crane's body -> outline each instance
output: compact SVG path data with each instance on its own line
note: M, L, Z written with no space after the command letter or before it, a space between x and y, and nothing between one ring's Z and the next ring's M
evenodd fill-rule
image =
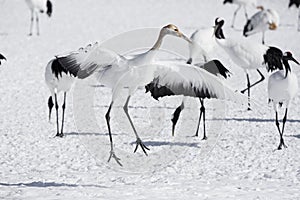
M279 145L277 149L279 150L283 147L287 147L284 142L283 136L284 132L285 124L287 119L287 115L290 101L295 97L298 91L298 82L296 74L292 71L288 61L293 61L299 65L299 62L295 60L290 52L287 52L283 55L282 60L285 68L277 71L270 75L268 82L268 90L269 102L272 102L275 113L275 123L279 133L280 137L280 141ZM285 104L285 114L283 118L283 123L281 130L279 126L278 115L278 107L284 106ZM275 69L268 69L269 71L273 71Z
M50 122L52 108L55 106L56 112L56 119L57 131L56 136L58 137L62 137L64 136L63 129L64 121L64 117L66 105L66 95L67 93L71 88L75 80L75 77L58 62L57 58L54 58L48 62L45 72L45 80L51 94L48 100L49 114L49 120ZM64 93L64 101L62 107L63 112L62 115L62 120L61 129L59 129L58 115L58 111L59 107L57 100L57 95L62 92Z
M163 39L166 35L172 35L181 38L190 42L188 38L180 32L176 26L171 24L162 28L160 32L157 40L151 49L144 53L137 55L130 59L128 59L112 51L103 48L97 44L88 46L88 48L82 49L80 52L72 53L70 55L59 58L60 63L79 78L83 79L95 73L100 83L112 88L112 99L108 110L106 114L106 119L109 133L111 148L110 156L108 162L113 157L117 163L121 165L119 158L115 155L113 145L110 124L110 113L115 101L120 96L120 90L126 87L128 91L127 99L123 108L126 115L130 123L136 138L136 147L134 151L135 153L139 145L147 156L146 150L149 150L143 143L136 130L128 112L128 105L131 97L139 86L144 86L149 81L150 83L152 69L145 68L143 73L139 74L136 69L137 68L152 63L155 56L162 43Z
M263 45L265 42L264 37L265 39L265 32L268 30L276 30L279 25L280 21L279 15L275 10L271 9L266 9L265 11L262 7L262 10L256 13L249 19L244 27L243 34L245 37L261 32L262 34L262 41Z
M271 47L258 43L244 39L239 41L225 37L223 33L222 27L225 23L223 19L217 18L215 21L215 37L218 45L222 47L229 56L234 62L236 65L240 67L245 71L247 79L247 88L241 91L243 93L248 90L248 96L250 99L250 88L256 85L264 80L264 75L260 72L260 68L268 66L269 68L276 69L283 69L282 58L283 54L281 50L275 47ZM261 77L261 79L254 83L250 85L250 79L248 74L248 70L254 70L255 68ZM250 101L249 99L248 110L250 110Z

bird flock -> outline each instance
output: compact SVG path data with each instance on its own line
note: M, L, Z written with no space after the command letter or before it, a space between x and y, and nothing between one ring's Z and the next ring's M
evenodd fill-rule
M203 140L208 139L205 126L206 112L204 100L213 98L215 99L231 101L239 105L246 105L248 110L252 109L251 105L255 100L251 98L250 89L262 82L266 78L260 70L265 67L270 74L268 78L268 90L269 102L273 104L275 115L275 123L280 139L278 150L286 146L283 136L290 102L296 96L298 89L297 77L293 72L290 61L300 65L290 51L286 51L277 47L265 45L265 32L269 30L276 30L280 22L278 13L272 9L257 5L256 0L224 0L223 4L234 4L238 6L233 15L231 27L235 28L235 19L239 10L243 7L245 14L245 25L241 33L246 37L262 32L262 42L253 42L246 39L238 40L227 36L224 30L225 20L217 16L214 21L210 22L213 28L197 30L192 34L190 38L180 31L178 27L172 24L167 25L161 28L156 41L153 42L153 46L143 53L127 58L107 48L102 47L101 43L95 43L63 55L56 56L49 61L45 70L45 80L51 94L48 99L49 117L50 122L53 107L55 107L56 115L56 137L64 137L64 125L67 93L71 89L74 82L94 75L100 83L111 89L111 100L105 116L109 135L110 147L109 161L113 159L122 166L120 159L115 151L115 146L112 135L113 131L110 114L116 101L120 96L122 90L127 89L126 100L123 105L123 109L130 124L136 139L135 153L140 147L146 156L150 149L144 144L136 129L128 110L129 102L139 87L144 87L147 94L149 93L156 100L168 96L183 96L181 104L175 109L172 119L172 135L175 135L176 125L185 106L185 101L187 97L197 98L201 104L195 137L199 135L201 119L203 122ZM163 61L155 59L165 38L170 36L175 37L186 42L189 48L189 57L185 62L177 61ZM231 87L226 83L232 74L215 55L215 48L221 48L227 58L232 60L237 66L243 69L246 75L247 87L243 90L239 91ZM34 21L36 21L36 34L40 35L39 24L39 13L45 13L50 17L53 10L53 6L51 0L25 0L30 10L31 16L29 36L33 34ZM250 83L249 71L256 70L260 77L256 82ZM286 106L281 129L278 118L278 108ZM58 97L59 93L63 93L61 125L59 121L59 108ZM250 7L257 8L258 12L249 18L246 10ZM288 7L295 6L299 8L300 0L290 0ZM1 53L0 62L6 59Z

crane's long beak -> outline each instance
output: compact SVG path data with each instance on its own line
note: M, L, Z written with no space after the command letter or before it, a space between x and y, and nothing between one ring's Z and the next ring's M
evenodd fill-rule
M192 43L192 42L187 36L180 32L180 37L187 41L188 43Z
M290 60L294 61L296 64L300 65L300 64L295 58L291 57Z

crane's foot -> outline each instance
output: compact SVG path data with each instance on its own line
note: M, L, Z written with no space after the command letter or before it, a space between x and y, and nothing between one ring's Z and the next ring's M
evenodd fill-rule
M64 137L64 134L62 133L58 133L54 136L56 137L60 137L60 138Z
M148 156L147 152L145 151L147 150L151 150L146 146L145 146L140 138L137 138L136 142L136 146L134 152L134 154L137 150L139 145L140 146L141 146L142 149L146 156Z
M247 109L247 111L251 111L252 110L249 106Z
M121 159L116 156L114 152L115 151L110 151L110 155L108 161L106 162L110 162L111 158L115 158L113 159L122 167L123 166L120 161Z
M279 145L277 149L280 150L282 149L282 145L284 148L288 148L287 147L284 142L285 141L281 140Z
M207 136L205 136L207 135L203 136L202 140L207 140Z

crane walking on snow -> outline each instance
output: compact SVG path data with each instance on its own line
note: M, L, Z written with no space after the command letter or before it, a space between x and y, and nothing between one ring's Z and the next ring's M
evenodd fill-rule
M269 102L273 102L273 105L275 113L275 123L277 128L280 135L280 142L278 148L278 150L282 149L282 146L286 148L287 146L285 145L283 137L285 125L287 118L288 109L290 101L294 98L297 93L298 89L298 82L296 74L292 72L291 68L288 62L289 61L293 61L299 65L300 65L298 61L293 58L292 53L288 52L285 52L282 58L282 61L284 65L284 69L280 69L280 70L275 72L269 77L268 84L268 88ZM285 114L283 120L282 129L280 130L278 118L278 106L282 106L284 103L286 107L285 112ZM270 68L272 69L268 69L268 70L273 71L274 69Z

